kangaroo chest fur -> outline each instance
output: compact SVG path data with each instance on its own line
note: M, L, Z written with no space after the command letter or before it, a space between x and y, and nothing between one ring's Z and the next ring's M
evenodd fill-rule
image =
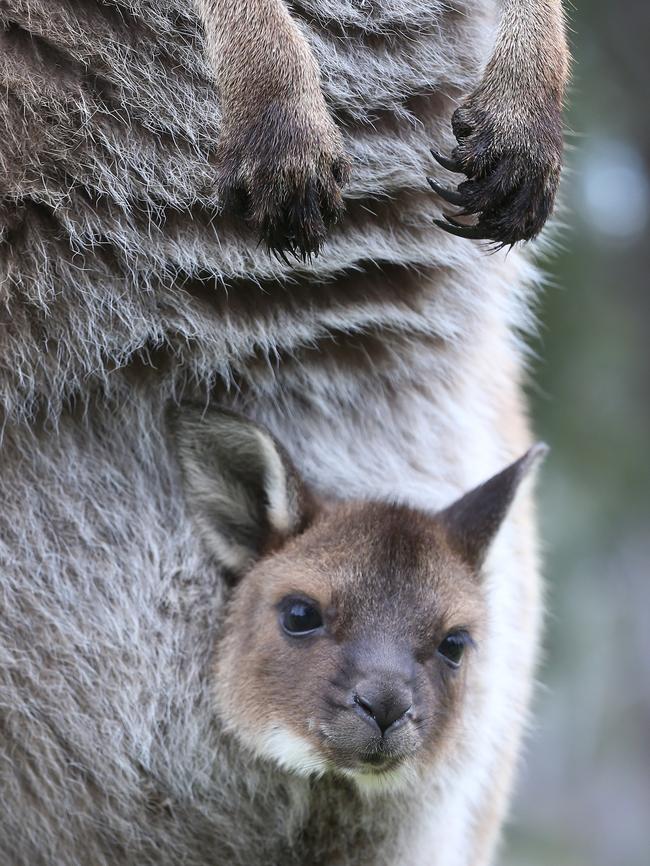
M431 141L444 142L455 98L471 86L490 47L489 2L450 5L442 2L294 4L294 11L322 67L323 88L331 110L344 129L354 171L346 196L347 213L323 254L305 266L285 264L270 257L241 223L219 215L214 185L214 148L219 136L219 104L203 54L199 28L186 3L9 0L0 10L6 89L0 112L5 130L2 162L4 286L8 334L3 350L2 401L11 416L22 417L45 405L58 412L66 396L107 380L108 370L164 345L199 379L233 376L252 356L275 357L336 333L378 329L384 324L433 332L464 327L464 307L492 264L479 262L481 251L441 235L431 222L439 214L425 180ZM453 292L453 323L429 307L451 295L435 285L450 268L458 274L459 291Z
M182 393L215 398L262 421L289 445L302 472L319 491L361 497L395 497L425 508L438 508L524 450L529 438L520 387L522 351L514 332L527 325L528 266L519 253L492 256L437 231L431 222L439 213L424 182L430 142L444 140L456 99L473 85L490 46L493 3L401 0L295 3L291 8L320 62L327 105L341 125L354 168L346 196L347 213L316 260L288 265L267 255L244 225L217 212L213 158L220 111L202 51L201 34L187 4L170 1L8 0L0 9L3 78L0 231L4 324L0 386L3 421L0 533L0 791L0 859L8 866L299 864L386 864L489 863L508 792L535 659L540 605L531 505L524 498L494 544L488 588L492 630L483 647L484 683L474 702L463 761L431 787L367 803L345 782L298 779L252 760L217 724L207 680L228 590L202 549L185 511L163 416L166 402Z

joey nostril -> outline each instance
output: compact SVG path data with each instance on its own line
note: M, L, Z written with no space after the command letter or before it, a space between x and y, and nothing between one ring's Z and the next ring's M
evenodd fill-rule
M380 731L383 736L391 728L404 720L412 705L412 695L409 689L385 689L376 687L366 686L361 695L357 690L353 697L354 702L368 722L375 725Z
M354 694L354 702L369 716L373 719L375 718L374 710L370 702L365 699L357 694Z

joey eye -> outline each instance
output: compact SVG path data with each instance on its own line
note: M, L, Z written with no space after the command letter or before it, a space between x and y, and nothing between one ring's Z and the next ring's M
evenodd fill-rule
M292 636L298 636L312 633L322 627L323 623L321 612L315 603L303 599L292 597L285 600L281 605L280 618L283 629Z
M470 635L465 631L459 630L459 631L449 633L440 644L438 648L438 652L449 665L454 668L459 668L466 647L472 643Z

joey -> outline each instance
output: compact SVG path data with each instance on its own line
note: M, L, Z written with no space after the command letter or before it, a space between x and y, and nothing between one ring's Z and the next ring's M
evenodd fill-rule
M215 561L231 575L232 596L211 673L217 714L246 751L290 774L346 778L364 791L389 790L425 782L456 754L466 726L466 704L481 687L476 658L490 628L483 586L483 564L521 482L545 452L545 445L536 445L511 466L443 510L426 512L393 503L324 501L308 490L284 450L265 429L230 412L182 405L175 419L175 435L188 506Z

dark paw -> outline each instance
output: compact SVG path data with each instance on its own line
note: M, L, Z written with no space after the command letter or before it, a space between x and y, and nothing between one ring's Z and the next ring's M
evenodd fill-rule
M318 254L330 229L342 216L344 209L341 190L348 178L349 167L336 138L332 141L328 136L318 137L275 124L273 129L256 129L252 135L241 137L223 151L219 159L218 191L224 208L242 217L251 225L270 252L287 263L289 254L302 261Z
M429 178L432 189L445 201L460 208L455 214L444 214L444 220L435 220L435 224L449 233L464 238L489 241L500 247L531 239L538 235L552 211L560 176L562 153L562 128L559 108L552 108L545 118L537 118L505 133L498 122L489 120L486 112L464 107L456 111L452 119L452 127L458 143L449 159L432 150L432 154L438 163L450 171L463 174L468 178L453 189L448 188ZM475 217L474 223L459 222L459 218Z

